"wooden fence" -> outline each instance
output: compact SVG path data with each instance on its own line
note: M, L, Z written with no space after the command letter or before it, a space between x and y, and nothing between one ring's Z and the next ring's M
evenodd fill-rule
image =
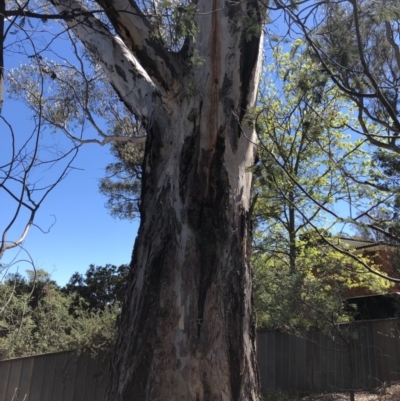
M318 331L308 333L307 339L276 331L258 332L258 357L262 391L282 389L309 392L337 391L351 389L364 389L378 386L384 382L400 380L400 359L399 320L380 320L343 325L342 329L351 331L353 338L349 346L340 345L336 342L329 340ZM0 401L103 401L108 375L108 365L101 356L93 359L87 354L77 355L70 352L58 353L0 361Z

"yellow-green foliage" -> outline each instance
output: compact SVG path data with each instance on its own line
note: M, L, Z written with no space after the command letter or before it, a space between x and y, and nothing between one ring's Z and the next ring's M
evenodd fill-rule
M267 202L258 202L256 214L264 217L273 216L282 209L282 201L289 201L285 198L292 192L294 205L302 210L306 217L322 217L321 210L314 215L320 205L331 207L339 202L345 202L352 207L353 213L385 200L388 194L362 183L372 179L377 180L385 177L370 157L370 149L365 146L365 140L355 139L348 132L347 127L351 126L355 130L359 129L354 107L327 78L321 71L320 65L308 56L300 40L297 40L290 53L282 53L282 49L278 47L273 51L274 63L265 69L263 82L261 86L259 103L250 117L255 118L259 144L258 152L260 160L255 169L256 176L255 187L259 199L265 199ZM377 127L371 125L367 128L375 134L379 134Z
M378 178L383 176L369 156L362 141L356 140L346 133L347 126L358 127L353 107L327 78L316 61L309 57L301 41L297 40L290 53L283 53L281 47L273 50L274 63L266 68L260 92L259 104L252 115L259 138L259 161L254 168L254 192L258 197L254 212L254 252L252 260L255 270L255 299L258 327L279 328L294 331L316 326L328 330L337 322L352 319L343 307L343 298L352 288L361 287L375 293L384 293L391 284L370 273L351 258L327 246L314 229L325 235L330 236L328 228L335 233L335 225L346 221L348 214L366 209L386 198L387 194L362 183L373 177ZM339 204L342 209L343 217L335 215ZM369 126L370 131L379 132L375 126Z
M388 281L368 272L365 268L348 256L344 255L328 246L310 247L305 245L300 247L299 255L296 259L296 272L291 273L288 258L282 255L276 255L258 254L253 257L253 263L255 270L255 303L257 315L257 324L259 328L279 328L291 331L300 331L313 327L317 327L330 330L329 325L339 322L349 321L353 317L344 310L343 300L349 290L360 287L372 293L385 293L392 284ZM373 266L372 261L366 261Z

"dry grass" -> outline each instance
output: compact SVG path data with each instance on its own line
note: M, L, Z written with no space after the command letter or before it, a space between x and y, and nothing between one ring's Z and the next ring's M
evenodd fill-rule
M340 392L327 393L319 394L301 395L289 394L283 391L278 390L265 394L263 400L268 401L350 401L350 393ZM355 401L400 401L400 382L390 385L385 384L380 387L366 391L361 391L355 392Z
M378 388L372 390L360 392L355 392L355 401L400 401L400 383L390 385L384 385ZM305 401L346 401L350 400L350 393L329 393L325 394L317 394L301 397L300 400Z

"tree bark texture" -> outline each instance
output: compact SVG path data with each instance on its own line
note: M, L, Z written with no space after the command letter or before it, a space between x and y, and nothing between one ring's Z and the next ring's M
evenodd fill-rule
M255 332L251 294L251 275L249 263L250 237L249 233L248 188L250 176L245 167L251 164L252 152L232 152L231 143L239 128L234 131L227 120L216 130L212 130L203 114L206 108L211 113L211 103L208 108L200 102L196 107L178 109L176 118L153 123L146 150L146 172L143 184L142 220L134 252L127 294L119 328L119 336L114 360L109 400L257 400L258 386L255 349ZM169 132L176 137L177 130L182 133L181 146L177 150L175 142L168 143ZM208 149L201 148L202 133L215 143ZM233 191L230 179L241 180L245 181ZM238 147L250 147L243 135L238 140ZM237 168L236 174L223 164L227 159Z
M118 95L136 115L142 118L147 130L141 204L141 223L134 249L125 302L119 324L119 333L112 363L108 401L259 401L259 385L255 345L255 324L252 305L252 281L249 261L251 244L250 207L251 166L254 160L254 132L243 117L255 102L259 75L262 44L262 11L257 1L239 2L198 0L195 18L199 31L195 41L187 40L179 53L158 51L144 16L131 0L124 9L136 12L124 14L112 8L114 3L101 2L119 38L104 34L105 27L93 17L85 19L84 24L68 22L75 33L91 51L97 55ZM54 3L59 11L85 7L76 0L61 0ZM203 59L200 65L191 65L191 57L195 53ZM118 0L118 9L122 8L124 0Z

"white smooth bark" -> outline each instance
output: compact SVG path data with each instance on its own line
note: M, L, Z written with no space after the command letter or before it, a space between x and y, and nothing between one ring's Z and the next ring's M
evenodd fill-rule
M85 46L95 57L103 67L108 80L113 86L121 99L126 105L143 123L146 126L151 119L155 109L165 94L165 91L154 83L148 73L140 64L120 37L112 35L106 26L94 16L79 16L79 13L86 13L90 11L80 0L55 0L51 1L59 13L77 13L76 19L66 21L69 27Z

